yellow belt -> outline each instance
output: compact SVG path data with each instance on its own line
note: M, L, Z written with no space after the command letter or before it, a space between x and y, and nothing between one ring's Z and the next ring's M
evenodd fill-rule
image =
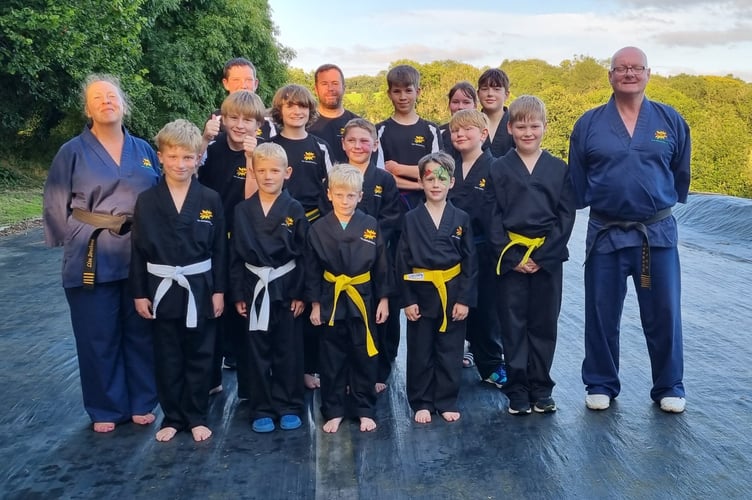
M532 252L543 245L545 241L545 237L529 238L519 234L508 231L507 234L510 239L510 241L503 249L498 260L496 271L498 276L500 273L500 267L504 253L510 248L515 245L519 245L527 247L527 250L522 259L520 265L526 264Z
M445 270L432 270L420 268L413 268L413 274L404 274L403 279L407 281L413 281L430 282L434 285L438 292L442 306L443 314L443 321L438 331L445 332L447 327L447 292L446 283L461 273L461 266L459 263L454 266Z
M336 308L339 295L344 291L357 307L362 316L366 329L366 343L368 355L372 357L378 354L370 329L368 315L365 303L360 293L354 286L370 282L370 271L353 277L345 275L335 275L328 271L324 271L323 277L327 281L334 284L334 299L332 313L328 325L333 327Z

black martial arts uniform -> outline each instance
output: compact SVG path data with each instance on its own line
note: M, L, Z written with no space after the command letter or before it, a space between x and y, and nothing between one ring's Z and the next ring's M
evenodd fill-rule
M348 163L348 158L342 146L342 140L345 125L353 118L359 118L357 115L348 110L344 110L343 114L339 117L331 118L319 116L312 125L308 128L308 132L324 140L331 147L332 159L333 163Z
M206 424L217 321L214 317L212 294L225 292L227 271L225 226L222 203L218 194L193 179L182 207L178 213L165 180L138 196L135 208L132 239L133 245L130 279L134 298L150 298L154 315L154 348L158 396L164 415L162 427L172 427L180 431ZM181 266L161 275L152 266ZM180 277L165 277L173 273L182 274L190 289L180 286ZM190 271L191 267L208 261L208 265L199 272ZM169 287L159 301L159 288Z

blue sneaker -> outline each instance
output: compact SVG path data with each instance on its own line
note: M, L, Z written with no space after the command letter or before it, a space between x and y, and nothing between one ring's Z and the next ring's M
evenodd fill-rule
M503 384L507 382L507 376L504 363L503 363L498 366L496 370L489 375L485 380L483 381L494 385L498 388L502 388Z
M272 419L267 417L257 419L252 422L252 431L259 433L267 433L271 432L275 430L275 425Z
M280 428L284 430L293 430L299 428L302 424L301 420L298 416L293 414L283 415L280 420Z

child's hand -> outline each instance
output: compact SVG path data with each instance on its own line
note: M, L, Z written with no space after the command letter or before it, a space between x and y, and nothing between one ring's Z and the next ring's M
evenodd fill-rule
M245 135L243 142L243 146L244 152L247 158L251 156L257 145L257 138L254 133L254 135Z
M385 297L379 300L376 311L376 324L383 324L387 319L389 315L388 298Z
M222 315L224 308L224 293L214 293L212 296L212 301L214 316L216 318Z
M466 305L458 303L455 303L453 307L452 314L452 321L461 321L466 319L470 308Z
M320 303L316 302L312 302L312 310L310 316L310 320L313 325L318 326L322 324L321 320L320 311Z
M393 160L388 160L384 162L384 169L389 172L396 175L399 175L398 168L399 170L400 165L399 163Z
M236 301L235 304L236 310L241 317L247 318L247 306L245 302L243 301Z
M534 262L532 258L529 258L527 263L525 265L526 268L528 273L534 273L540 270L540 266L536 263Z
M294 318L295 318L299 317L302 313L305 307L305 303L303 301L294 299L291 302L291 309L290 309L293 313Z
M221 115L216 115L212 114L211 118L206 122L203 133L203 139L209 142L213 140L218 134L220 130L221 120Z
M409 321L417 321L421 316L419 310L418 304L413 304L404 308L404 310L406 317Z
M138 298L134 300L136 312L143 318L148 319L153 319L152 307L152 303L150 299L146 298Z

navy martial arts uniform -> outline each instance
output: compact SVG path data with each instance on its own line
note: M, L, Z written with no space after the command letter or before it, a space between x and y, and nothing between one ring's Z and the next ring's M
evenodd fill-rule
M157 183L159 178L157 157L148 143L132 136L126 131L119 166L111 157L87 126L82 133L62 146L52 162L44 190L44 221L45 241L48 246L64 246L62 280L69 306L76 343L84 406L93 422L123 422L152 411L157 403L150 324L136 313L132 298L126 286L131 253L130 231L131 219L137 195ZM94 259L86 258L90 250Z
M579 207L591 206L586 245L585 283L586 301L585 356L582 368L583 381L589 394L605 394L612 398L619 394L619 325L626 289L626 277L631 275L634 281L652 368L653 384L650 397L656 402L665 397L684 397L682 332L680 310L680 271L677 247L677 224L669 210L678 202L686 202L690 180L690 131L684 119L670 106L644 99L631 138L621 118L612 95L608 103L586 112L576 123L571 137L569 157L570 170Z
M226 133L222 131L208 147L204 164L199 167L198 180L204 185L217 192L222 200L227 236L230 237L234 226L234 210L236 205L245 198L246 168L246 159L244 150L232 150L229 146ZM245 356L247 352L243 330L244 319L237 312L229 297L225 297L224 311L219 322L216 342L214 367L212 373L211 388L222 385L222 356L234 356L237 363L238 396L245 399L248 395L248 389L246 385L249 373L249 363Z
M509 115L508 108L504 106L504 114L493 137L489 135L486 139L483 145L484 150L489 149L494 158L498 158L503 156L515 146L513 137L509 134L508 129Z
M471 310L467 319L467 339L470 343L470 349L482 380L487 378L502 364L502 348L497 310L495 268L496 260L487 238L487 227L488 217L493 206L485 194L491 166L494 159L489 150L484 150L468 172L467 177L463 177L463 172L461 156L456 164L454 176L455 182L448 194L448 198L456 207L470 214L479 267L478 286L478 300L477 307Z
M308 319L302 316L295 318L291 309L291 300L303 300L304 259L307 242L308 222L301 204L283 190L265 215L257 193L237 205L235 218L237 222L231 241L231 267L230 280L232 302L242 301L246 304L248 313L245 330L249 352L250 369L248 382L251 421L266 417L274 419L290 414L301 415L303 411L303 354L302 321Z
M206 424L214 352L217 321L214 317L212 294L225 293L227 272L226 237L222 203L218 194L193 179L182 207L178 213L165 180L140 195L136 204L133 227L133 247L130 280L134 298L150 298L155 319L153 323L153 337L158 394L164 417L161 427L172 427L180 431Z
M439 412L458 411L457 402L461 377L466 321L452 321L452 310L456 302L471 307L476 306L478 269L470 216L447 201L438 229L437 229L424 203L407 213L397 249L396 271L401 290L400 307L418 304L421 319L407 322L407 392L409 403L413 411L425 410ZM442 297L441 288L446 290Z
M320 336L321 411L326 421L340 417L374 417L375 391L378 370L375 323L376 304L382 298L391 295L392 280L386 254L385 243L380 233L376 219L357 209L344 229L333 211L316 221L309 232L309 243L313 253L310 264L306 270L310 302L320 302L321 321ZM335 297L335 283L346 283L339 296Z
M308 128L308 132L324 140L331 148L332 159L333 163L348 163L348 158L342 146L342 140L345 126L352 118L359 118L357 115L348 110L344 110L344 113L340 117L330 118L319 115L313 124Z
M510 400L510 407L517 409L550 397L554 382L550 376L557 336L557 328L562 296L562 267L568 256L567 244L575 221L575 201L566 163L543 150L531 173L515 149L491 164L488 188L492 202L489 237L494 254L494 275L498 268L496 302L505 354L508 382L501 388ZM517 272L513 269L528 257L541 267L533 274Z

